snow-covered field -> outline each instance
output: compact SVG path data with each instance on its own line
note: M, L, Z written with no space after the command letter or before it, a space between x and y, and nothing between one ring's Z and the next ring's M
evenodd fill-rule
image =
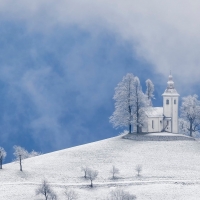
M65 200L63 193L66 187L72 188L78 193L81 200L106 199L110 191L119 187L137 196L137 199L167 200L172 199L184 200L185 199L199 199L200 195L200 143L197 141L178 140L174 141L139 141L123 139L121 135L113 138L75 147L31 158L27 159L23 161L23 171L19 172L19 163L12 163L3 165L3 170L0 170L0 200L35 200L44 199L44 197L35 195L35 190L44 178L48 180L54 190L57 194L59 199ZM90 182L84 178L80 168L85 165L99 171L98 177L94 182L94 188L89 187ZM110 171L114 164L120 171L119 178L112 180ZM142 166L141 176L138 178L135 168L138 164Z

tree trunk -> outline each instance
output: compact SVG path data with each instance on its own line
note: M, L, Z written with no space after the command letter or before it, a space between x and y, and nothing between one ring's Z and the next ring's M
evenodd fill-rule
M131 124L129 124L129 134L131 134Z
M20 162L20 171L22 171L22 164L21 159L21 155L19 156Z
M129 104L129 134L131 134L131 106ZM130 100L130 97L129 98ZM129 103L130 103L130 102L129 101Z
M91 187L93 187L93 184L91 179Z
M190 121L190 135L192 138L192 123Z
M2 169L2 158L0 158L0 169Z

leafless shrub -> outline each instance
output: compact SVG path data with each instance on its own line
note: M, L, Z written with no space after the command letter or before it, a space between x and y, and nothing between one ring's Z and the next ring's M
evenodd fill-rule
M49 199L52 200L57 200L57 195L52 191L49 196Z
M110 198L107 200L136 200L136 196L131 194L130 193L118 188L119 189L116 189L110 192Z
M78 195L74 190L70 190L66 188L65 192L64 193L64 194L66 198L66 200L77 200L78 199Z

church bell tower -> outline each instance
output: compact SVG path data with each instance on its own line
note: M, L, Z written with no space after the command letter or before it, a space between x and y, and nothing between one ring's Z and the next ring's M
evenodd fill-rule
M178 133L178 104L179 96L180 96L177 92L174 86L173 78L171 74L170 73L169 78L167 84L167 88L163 94L162 93L163 99L163 112L164 116L163 123L163 130L167 132Z

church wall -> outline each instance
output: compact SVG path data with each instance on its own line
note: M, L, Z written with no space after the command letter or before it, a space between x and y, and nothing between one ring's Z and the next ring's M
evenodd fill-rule
M172 117L173 115L172 122L172 132L174 133L178 133L178 97L173 97L173 102ZM175 104L174 102L175 100Z
M148 126L147 130L148 128L147 132L161 132L163 128L163 118L161 117L148 117Z

